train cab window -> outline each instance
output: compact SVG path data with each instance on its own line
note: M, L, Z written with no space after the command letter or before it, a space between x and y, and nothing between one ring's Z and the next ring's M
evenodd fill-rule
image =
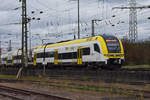
M100 49L98 45L99 44L94 44L94 51L96 51L100 53Z
M83 55L90 55L90 48L89 47L87 48L83 48L82 51Z

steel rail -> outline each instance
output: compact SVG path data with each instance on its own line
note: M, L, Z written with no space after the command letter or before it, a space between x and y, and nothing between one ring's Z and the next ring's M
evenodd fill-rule
M8 94L0 93L1 96L10 98L14 100L23 100L25 99L18 98L14 96Z
M24 93L36 95L44 95L44 96L52 98L52 100L72 100L70 99L59 97L54 96L47 94L41 93L32 91L19 89L14 88L10 87L12 88L9 87L9 90L16 89L13 91L19 91L17 92L22 91L24 91L21 93ZM128 89L120 88L116 87L118 89L124 91L133 91L137 97L140 97L141 96L145 98L150 98L150 91L141 89L142 90L138 89ZM58 87L61 88L59 87L68 88L73 88L72 86L65 86L59 83L60 84L55 84L58 82L51 82L47 84L50 86ZM83 89L85 88L81 88L83 87L82 84L81 85L82 87L77 87L79 88L75 87L74 88L78 89ZM105 87L103 88L115 88L110 86L109 86L107 86ZM23 99L18 98L15 100L21 100ZM33 82L41 82L39 81L30 81ZM6 88L4 87L8 88L6 86L2 86L2 87ZM0 86L0 90L1 90L1 84ZM76 84L76 85L80 85L81 84ZM11 97L9 94L8 97ZM100 91L98 90L96 89L96 91ZM18 80L14 81L17 82L17 81ZM26 82L24 81L23 81L22 82ZM13 80L12 82L14 82ZM20 82L22 81L18 81ZM27 82L29 82L28 80ZM1 96L1 92L0 94ZM4 95L5 97L5 94Z
M7 86L0 85L0 91L2 91L2 90L7 91L9 93L11 92L11 93L14 92L18 94L23 94L23 97L24 95L33 96L34 95L34 96L42 96L50 100L73 100L68 98L60 97L58 96L47 94L46 93L40 93L40 92L31 91L31 90L18 89L19 88L7 87ZM18 100L20 99L20 100L22 100L22 99L18 98ZM11 97L10 95L7 95L7 96L10 96ZM5 93L4 95L6 95ZM2 94L3 95L3 94ZM12 97L13 98L13 97ZM16 98L17 98L17 97ZM24 100L24 99L23 100Z
M120 93L122 93L122 91L126 91L126 93L128 91L129 92L133 91L134 95L137 97L150 98L150 91L137 89L128 89L120 88L117 87L116 86L117 90L121 90ZM54 81L55 84L49 84L49 86L61 88L70 88L82 90L91 90L89 89L85 89L83 84L82 86L81 84L81 87L67 86L62 85L58 84L57 85ZM105 86L102 88L105 88L110 89L115 88L115 87L109 86ZM96 90L97 92L101 90L95 88L95 92ZM77 83L77 85L78 85L78 84ZM86 84L86 86L87 86L87 85ZM127 94L128 94L129 93L127 93Z

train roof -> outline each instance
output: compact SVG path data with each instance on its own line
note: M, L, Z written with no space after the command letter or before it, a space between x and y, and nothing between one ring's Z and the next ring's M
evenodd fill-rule
M31 49L44 49L46 45L46 48L54 47L58 46L62 46L67 45L81 43L91 41L95 41L96 40L100 37L104 38L105 39L118 39L114 36L112 35L108 35L102 34L104 35L100 35L92 37L85 38L76 40L70 40L62 41L55 43L49 43L45 45L41 46L34 47ZM17 49L19 50L11 51L12 54L18 53L16 52L21 52L21 49ZM8 53L11 53L9 52L5 54L2 54L2 56L8 56Z
M103 34L105 35L101 35L105 40L108 39L113 39L113 40L118 38L113 35L109 35Z
M82 39L74 40L65 41L52 44L47 44L46 48L54 47L59 46L61 46L73 44L81 43L90 41L94 41L98 39L98 37L103 37L101 36L94 36L96 37L91 37ZM44 46L38 46L37 49L40 49L45 48L45 44Z

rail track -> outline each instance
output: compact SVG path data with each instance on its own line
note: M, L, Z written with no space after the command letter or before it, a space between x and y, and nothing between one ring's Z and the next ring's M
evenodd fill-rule
M135 89L128 89L115 87L109 86L99 87L97 86L93 87L89 85L86 85L86 86L82 84L72 84L68 86L60 85L58 84L60 83L55 83L55 81L53 85L53 83L49 84L49 86L61 88L69 88L81 90L86 90L90 91L103 92L101 91L106 92L110 90L110 92L118 94L131 95L135 97L142 98L149 98L150 100L150 91ZM104 88L102 90L99 88ZM85 88L85 87L89 87L90 88Z
M118 71L150 71L150 68L121 68L123 69L119 69Z
M60 97L52 95L46 94L47 93L36 92L34 91L21 89L9 87L0 85L0 94L1 98L5 98L9 99L7 98L14 100L72 100L72 99Z
M111 70L60 70L56 69L50 70L52 69L46 69L45 73L46 75L46 77L57 78L62 78L66 77L70 79L83 80L85 80L85 78L89 80L96 81L100 81L111 82L115 83L116 82L128 83L135 84L146 84L144 83L150 84L150 69L142 69L138 68L140 69L129 69ZM22 75L27 76L35 76L42 75L43 73L43 69L30 69L23 72ZM19 69L11 68L8 68L4 69L0 69L0 74L5 75L17 75L17 73Z
M127 89L119 87L107 86L99 86L87 85L86 83L86 85L78 83L70 83L67 85L64 84L60 82L55 82L51 81L49 82L45 82L48 83L44 85L47 85L49 87L61 88L65 89L64 88L68 89L67 88L82 90L99 92L106 92L110 90L110 92L118 94L130 95L130 96L132 95L133 97L150 99L150 91L141 89L131 89L127 88ZM13 87L9 88L11 87L1 86L0 84L0 95L8 98L12 98L12 100L34 100L32 99L39 100L72 100L70 99L64 98L50 95L48 94L41 93L27 90L12 88ZM21 80L6 80L2 79L4 80L0 80L0 82L16 82L14 83L21 82L31 82L31 84L38 84L39 86L40 82L40 81ZM40 99L39 97L40 95Z

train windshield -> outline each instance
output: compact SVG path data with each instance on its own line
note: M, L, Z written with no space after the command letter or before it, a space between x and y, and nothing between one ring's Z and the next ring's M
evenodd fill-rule
M121 53L121 50L119 41L116 37L112 36L105 36L107 35L103 36L104 39L106 43L108 49L108 53Z
M108 50L109 53L120 53L121 51L120 44L118 40L106 40L106 43Z

